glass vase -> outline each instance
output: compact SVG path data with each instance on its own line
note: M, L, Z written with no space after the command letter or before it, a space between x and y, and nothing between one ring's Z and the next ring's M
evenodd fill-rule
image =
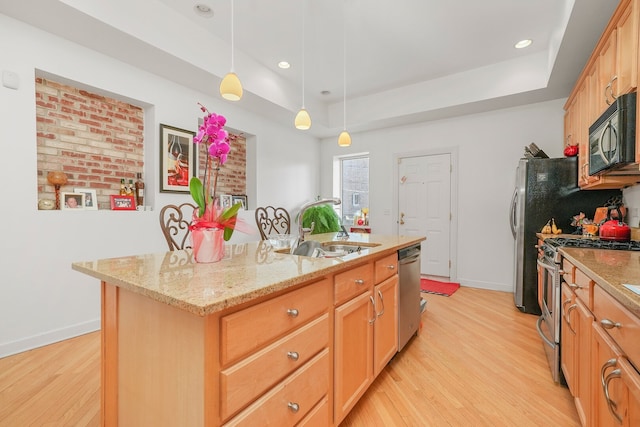
M200 229L194 229L191 231L191 235L194 259L199 263L210 263L220 261L224 256L225 251L224 242L224 230L216 228L202 228Z

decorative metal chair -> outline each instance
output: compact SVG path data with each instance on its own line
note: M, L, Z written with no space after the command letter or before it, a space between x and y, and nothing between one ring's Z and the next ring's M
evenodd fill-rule
M198 209L196 205L189 203L183 203L179 205L167 205L162 208L160 212L160 225L164 236L167 242L170 251L179 250L191 247L189 239L190 231L188 227L192 219L194 209Z
M267 240L269 235L274 234L290 234L290 216L287 210L281 207L276 208L272 206L267 206L265 207L258 207L255 211L255 217L257 226L261 235L261 240Z

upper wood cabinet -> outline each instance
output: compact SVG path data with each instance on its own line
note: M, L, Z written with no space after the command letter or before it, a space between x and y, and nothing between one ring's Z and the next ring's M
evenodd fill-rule
M579 160L578 183L582 189L607 189L622 188L640 182L640 176L605 174L590 176L588 172L589 152L589 128L618 96L634 91L637 87L637 74L639 57L638 50L640 33L639 28L639 0L621 0L608 25L602 35L565 105L564 144L579 145ZM640 142L636 139L636 162L640 163Z

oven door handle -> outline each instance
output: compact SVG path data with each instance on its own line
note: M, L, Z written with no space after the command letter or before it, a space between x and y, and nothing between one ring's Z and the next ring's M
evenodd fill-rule
M541 325L544 320L544 316L540 316L536 322L536 326L539 336L545 341L547 345L549 345L552 349L556 347L556 343L548 339L542 330Z
M557 265L553 264L546 263L537 258L537 265L541 267L554 273L555 273L556 267L556 266Z

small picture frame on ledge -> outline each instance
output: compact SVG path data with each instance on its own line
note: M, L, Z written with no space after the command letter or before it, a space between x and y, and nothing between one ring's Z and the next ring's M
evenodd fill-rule
M233 200L231 195L228 195L224 194L219 196L220 200L220 207L223 209L231 208Z
M247 204L247 196L245 195L233 195L232 198L232 204L234 205L237 203L241 203L242 209L246 210L248 209Z
M62 192L61 195L62 204L61 205L61 210L85 210L84 205L85 197L84 193L73 192Z
M136 210L134 196L126 195L111 195L110 198L111 210Z
M84 206L83 204L85 210L98 210L97 197L96 190L87 188L80 188L76 187L73 192L84 194Z

